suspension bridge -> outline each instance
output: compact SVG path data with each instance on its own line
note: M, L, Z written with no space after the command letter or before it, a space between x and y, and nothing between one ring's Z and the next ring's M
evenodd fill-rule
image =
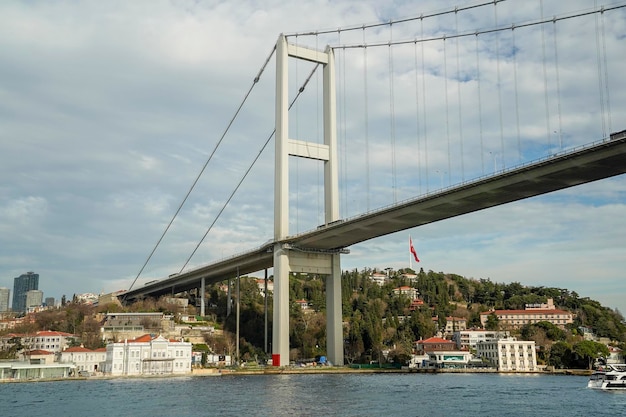
M626 173L626 132L613 126L613 114L626 108L626 98L617 86L623 59L612 52L625 33L607 32L607 27L624 27L626 3L619 3L548 15L541 0L531 17L507 13L505 0L470 5L404 19L343 28L282 35L252 83L253 90L270 61L275 56L275 129L261 145L261 154L274 139L274 236L265 243L243 253L202 266L185 269L200 243L178 273L124 293L125 302L198 289L201 295L201 316L205 309L205 285L260 271L272 268L274 278L272 352L274 366L289 363L289 273L297 272L326 275L327 354L331 362L343 365L343 339L341 314L340 255L349 253L349 246L381 236L503 204ZM319 215L307 217L308 229L291 231L290 208L299 219L298 196L294 197L294 176L297 189L311 187L318 192ZM323 171L305 170L316 184L310 185L298 177L299 161L304 159L323 166ZM385 174L371 175L373 165L388 165ZM474 26L486 14L490 19L484 27ZM364 171L350 174L350 167L356 165ZM307 105L304 92L314 90ZM312 78L321 71L322 83ZM300 79L303 70L308 76Z

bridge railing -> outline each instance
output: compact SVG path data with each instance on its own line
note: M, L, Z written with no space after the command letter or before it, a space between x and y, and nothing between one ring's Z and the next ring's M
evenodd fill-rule
M352 216L327 224L320 225L315 229L305 231L288 237L295 238L309 234L317 230L324 229L342 223L356 220L399 206L407 204L465 186L479 183L487 179L527 167L539 164L552 159L576 153L589 148L592 148L608 141L620 139L626 137L626 130L620 132L614 133L607 137L602 138L589 143L559 150L548 155L504 168L494 170L493 173L481 175L477 177L428 191L417 196L399 201L395 203L386 205Z

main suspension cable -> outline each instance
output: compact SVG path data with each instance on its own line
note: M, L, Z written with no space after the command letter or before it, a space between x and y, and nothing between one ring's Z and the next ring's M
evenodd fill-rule
M447 39L467 37L478 35L493 33L512 30L513 27L517 29L529 27L566 20L597 14L620 9L626 8L626 4L619 4L609 7L604 7L600 9L581 12L545 19L542 17L541 19L524 23L517 23L513 26L510 25L506 26L476 31L470 31L452 35L448 35L436 36L428 38L424 38L422 34L420 39L415 38L411 39L399 40L392 42L392 45L410 44L416 42L422 43L440 41L445 37ZM353 49L364 48L385 47L389 46L389 41L383 41L381 42L375 42L367 44L363 43L356 44L334 45L329 46L333 49ZM495 0L499 2L505 0Z
M314 31L298 32L285 35L286 37L303 36L314 36L324 34L329 34L337 32L344 32L364 29L368 29L395 24L405 23L418 20L422 20L428 18L436 17L459 12L496 4L507 0L491 0L486 2L474 5L471 5L463 7L456 7L452 9L448 9L443 11L426 14L421 14L420 16L416 16L383 22L378 22L369 24L349 26L340 28L327 29Z

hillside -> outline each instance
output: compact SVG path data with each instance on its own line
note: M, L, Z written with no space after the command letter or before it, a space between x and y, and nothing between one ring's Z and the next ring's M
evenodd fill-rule
M546 321L517 328L508 328L493 320L488 323L493 329L506 330L519 339L534 340L540 349L539 358L543 363L571 367L582 366L577 361L585 347L583 332L592 333L596 339L622 349L626 348L626 325L620 312L603 306L598 302L563 288L531 287L515 282L506 284L441 272L404 270L377 270L366 268L360 270L344 271L342 275L342 292L345 354L346 362L363 362L383 360L405 361L413 350L415 341L439 334L445 336L447 318L464 319L467 328L481 328L480 313L492 310L523 310L526 305L541 304L551 298L556 308L573 313L573 323L558 327ZM291 359L296 360L325 354L326 339L325 296L325 279L313 274L294 274L290 280L290 329ZM124 308L111 304L97 307L71 302L59 309L40 312L16 328L4 330L0 334L32 332L38 330L58 330L80 335L80 342L92 349L102 345L96 313L127 311L162 311L180 317L180 308L164 299L157 301L145 300ZM243 277L240 286L240 345L243 359L265 359L267 355L264 350L265 303L256 279ZM214 285L207 287L208 309L205 320L222 331L205 342L214 349L227 349L235 345L236 319L234 313L227 317L227 297L222 287ZM272 301L270 295L268 316L271 342ZM195 304L195 294L189 294L191 305Z

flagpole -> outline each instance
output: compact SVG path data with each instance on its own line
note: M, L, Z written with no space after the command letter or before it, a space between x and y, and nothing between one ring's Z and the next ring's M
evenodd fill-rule
M410 246L412 241L411 239L411 235L409 235L409 259L410 269L413 270L412 265L412 260L411 256L412 256L411 250L411 246Z

